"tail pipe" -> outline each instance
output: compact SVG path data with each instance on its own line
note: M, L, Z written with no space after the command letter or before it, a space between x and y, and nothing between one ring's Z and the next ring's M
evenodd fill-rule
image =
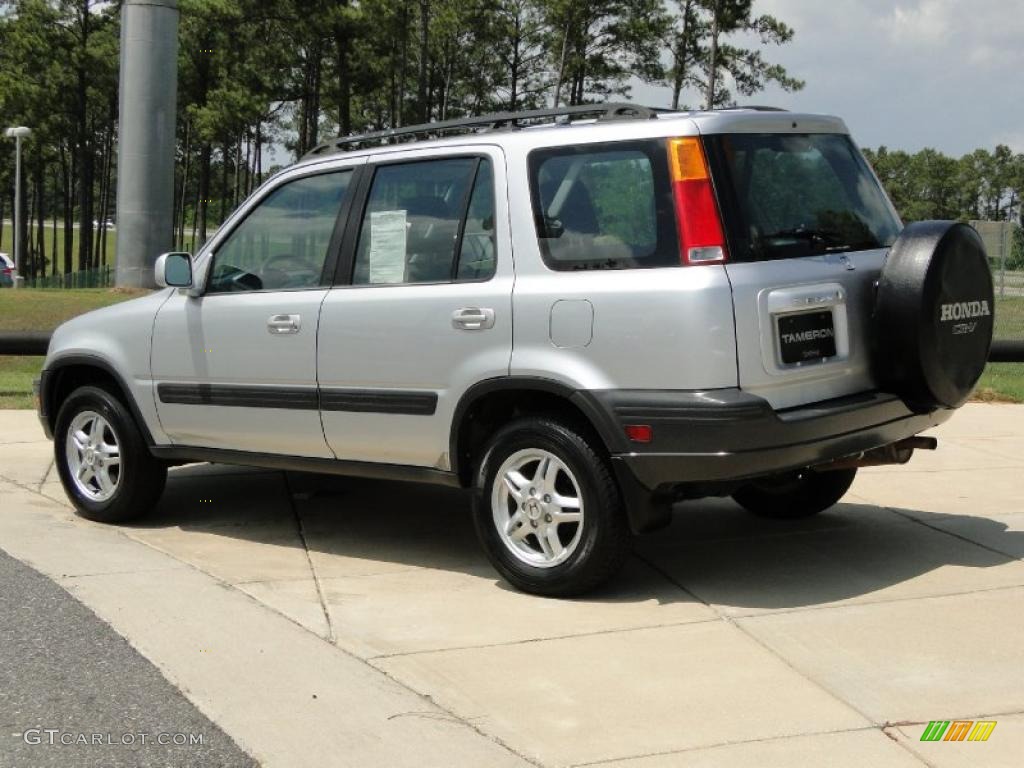
M900 441L815 467L819 471L826 471L895 464L904 464L908 462L916 449L925 450L935 450L937 446L937 439L933 437L914 436Z

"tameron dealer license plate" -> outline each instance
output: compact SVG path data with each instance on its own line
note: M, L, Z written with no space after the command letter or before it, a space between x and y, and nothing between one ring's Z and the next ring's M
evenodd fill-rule
M782 363L791 364L835 356L836 350L834 323L831 309L809 312L783 315L777 317L777 327Z

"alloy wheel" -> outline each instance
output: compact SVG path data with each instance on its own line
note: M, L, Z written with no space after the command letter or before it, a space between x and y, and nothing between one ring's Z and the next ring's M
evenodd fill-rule
M68 470L76 488L87 499L94 502L106 502L116 493L121 474L120 448L117 435L108 421L96 411L86 410L77 414L71 422L67 431L65 451Z
M505 460L498 470L493 485L491 504L494 524L503 543L518 560L536 567L550 568L565 562L579 546L584 523L584 506L579 484L568 466L553 453L540 449L528 449L515 452Z

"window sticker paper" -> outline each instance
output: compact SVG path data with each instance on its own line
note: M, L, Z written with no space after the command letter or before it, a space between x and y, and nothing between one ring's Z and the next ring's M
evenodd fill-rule
M407 228L407 210L392 210L388 211L371 212L370 217L369 282L373 284L385 284L402 283L405 279Z

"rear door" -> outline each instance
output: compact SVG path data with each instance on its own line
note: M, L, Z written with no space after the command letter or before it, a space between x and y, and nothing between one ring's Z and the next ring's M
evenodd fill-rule
M740 388L766 398L777 410L873 389L869 363L870 319L874 288L888 249L902 226L868 165L847 135L839 133L732 133L704 137L729 243L729 259L726 268L733 292Z
M328 443L338 459L449 469L449 434L455 407L466 388L480 380L508 374L512 342L511 300L513 277L503 156L499 148L479 145L463 149L413 150L384 154L366 166L366 175L372 178L356 204L338 282L322 304L317 354L323 427Z

